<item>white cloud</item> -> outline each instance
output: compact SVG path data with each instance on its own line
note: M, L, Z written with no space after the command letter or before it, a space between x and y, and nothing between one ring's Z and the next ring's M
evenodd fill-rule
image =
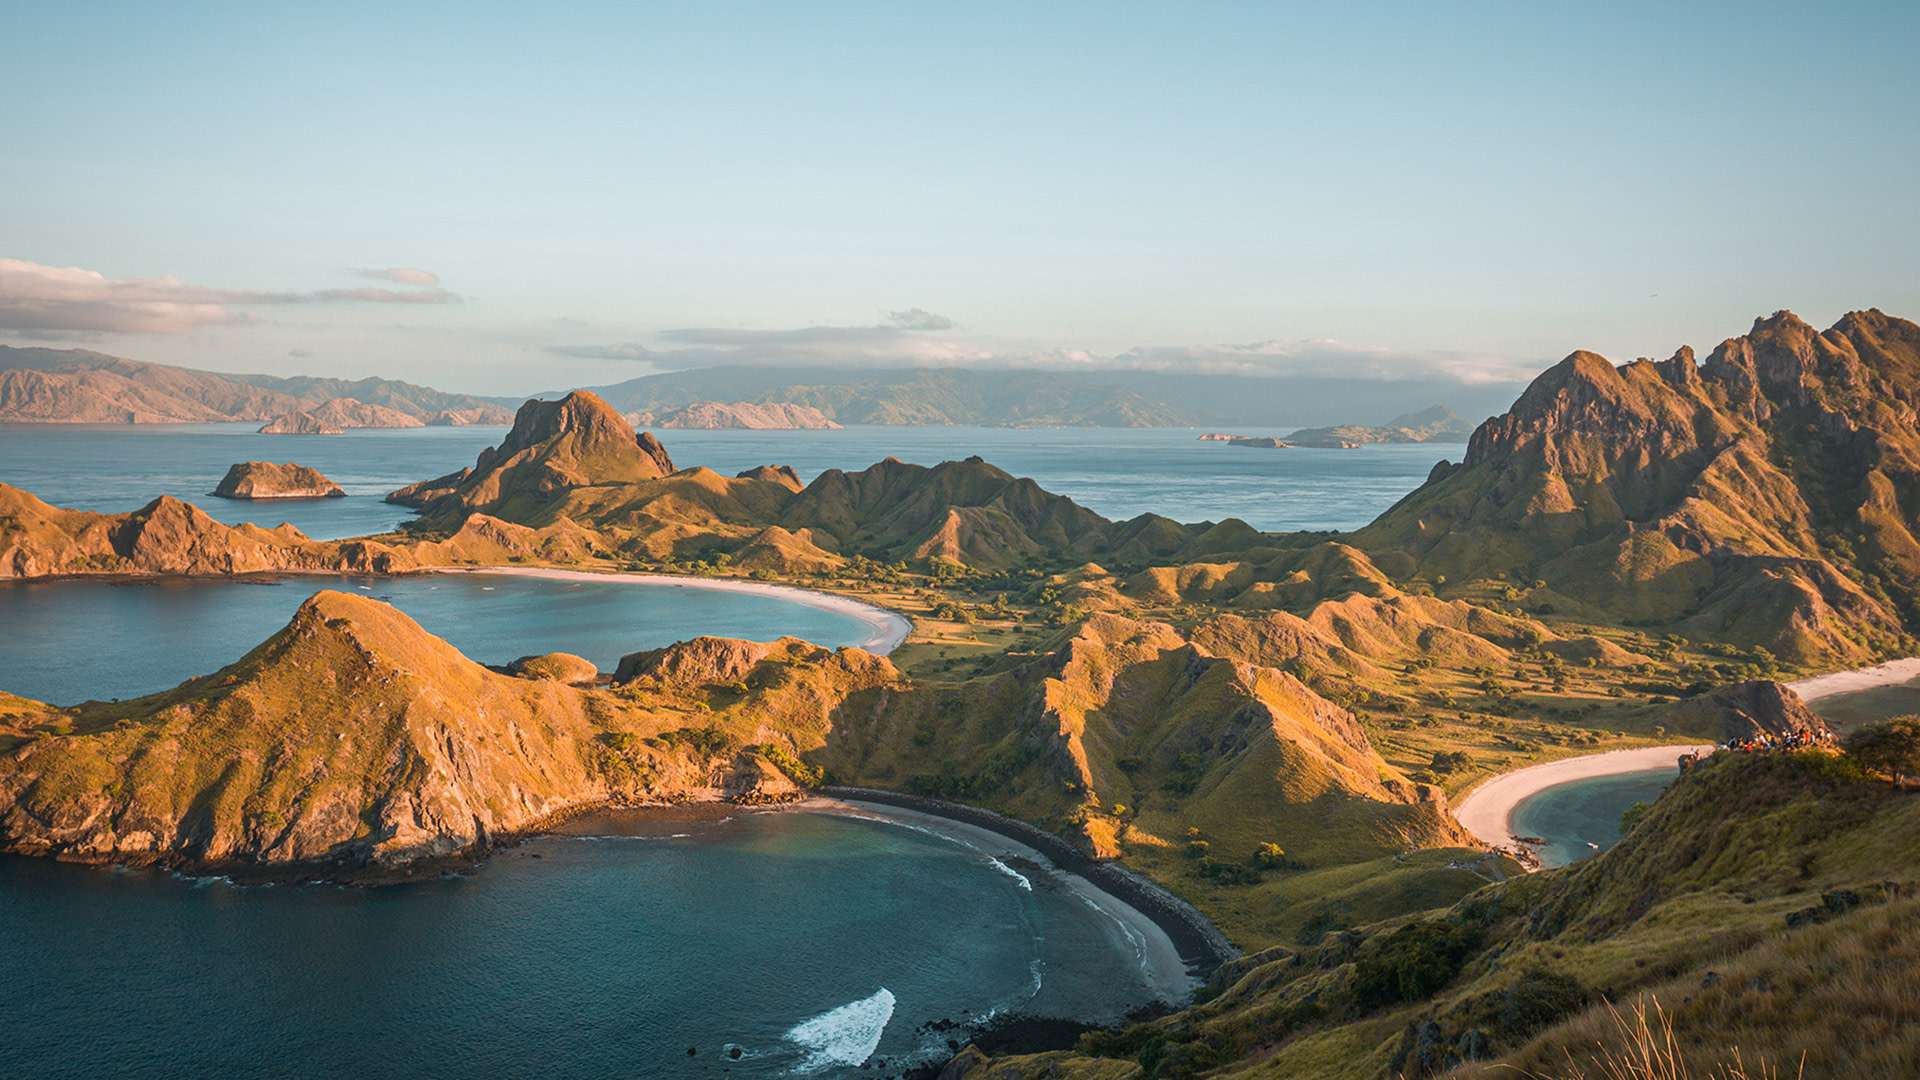
M37 335L89 333L178 334L203 326L248 321L244 308L270 305L352 303L442 304L457 302L459 297L441 288L365 288L288 291L231 289L194 285L172 277L115 279L85 268L48 266L24 260L0 258L0 329Z
M383 280L405 285L420 286L437 286L441 283L439 275L431 271L409 267L389 267L387 268L361 268L354 271L358 275L370 279Z
M920 331L941 331L953 329L955 324L950 318L916 307L889 312L888 318L891 325L897 329Z
M548 351L569 357L637 361L661 370L738 366L877 369L969 367L996 370L1119 371L1271 377L1330 377L1381 380L1432 376L1471 385L1523 381L1537 374L1537 366L1499 356L1435 350L1397 350L1356 345L1325 339L1201 345L1139 346L1108 355L1081 348L1039 348L937 332L953 325L943 317L914 309L890 314L895 326L817 326L791 329L685 328L659 332L655 344L627 341L604 345L580 344L550 346Z

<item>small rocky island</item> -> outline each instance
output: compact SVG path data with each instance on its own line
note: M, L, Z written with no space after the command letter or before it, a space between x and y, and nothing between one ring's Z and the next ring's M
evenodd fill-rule
M290 463L284 464L261 461L248 461L232 465L212 494L221 498L255 500L266 499L331 498L344 497L346 492L319 471L305 466Z
M1224 433L1208 433L1200 436L1198 441L1209 442L1221 442L1236 446L1275 449L1292 448L1295 444L1277 437L1263 436L1252 436Z

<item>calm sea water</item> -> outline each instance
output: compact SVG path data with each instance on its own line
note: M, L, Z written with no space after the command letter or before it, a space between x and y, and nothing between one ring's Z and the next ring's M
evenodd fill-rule
M0 1013L8 1017L0 1073L22 1077L726 1077L884 1075L854 1068L872 1053L889 1061L945 1049L947 1035L922 1030L931 1020L978 1018L999 1010L1110 1019L1152 999L1119 925L1029 866L1030 888L968 847L897 826L809 814L744 814L718 825L684 827L679 838L545 838L502 853L471 877L361 890L308 885L255 888L0 857Z
M477 661L494 664L553 650L577 653L610 672L624 654L706 634L768 641L789 633L829 647L861 643L873 633L870 625L850 615L768 595L629 583L561 581L501 574L433 574L399 577L295 576L266 580L0 582L0 689L57 704L130 697L166 689L234 661L286 624L303 600L325 587L351 591L391 603Z
M808 481L826 468L861 469L888 456L927 465L976 455L1117 520L1152 511L1186 522L1239 517L1262 530L1351 529L1364 524L1423 481L1436 461L1463 456L1462 445L1423 444L1343 450L1267 450L1198 442L1195 429L1019 429L928 427L869 427L829 431L664 431L660 433L678 466L706 465L729 475L764 463L790 464ZM393 528L409 515L379 498L396 487L465 466L505 433L501 428L431 428L390 431L361 430L325 437L260 436L248 424L129 426L0 425L0 482L22 487L57 505L104 511L131 510L164 493L192 501L223 521L290 522L317 539L361 535ZM295 462L319 469L348 491L350 498L249 503L207 497L231 464L250 459Z
M1511 829L1518 835L1541 837L1549 842L1538 850L1543 865L1555 868L1586 859L1616 844L1620 838L1619 824L1622 813L1638 802L1651 802L1678 778L1678 768L1665 768L1582 780L1549 788L1515 805Z

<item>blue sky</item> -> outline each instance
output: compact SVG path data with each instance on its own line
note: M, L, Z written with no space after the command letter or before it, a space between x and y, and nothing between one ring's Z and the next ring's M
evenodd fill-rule
M1919 315L1920 7L1634 7L1567 13L1543 5L1383 6L1361 13L1265 5L1104 6L688 5L310 10L271 15L244 5L180 8L10 4L0 18L8 107L0 111L0 341L69 343L204 368L404 377L454 388L510 393L718 361L1337 367L1357 362L1384 375L1427 365L1481 379L1537 369L1580 346L1624 359L1713 344L1780 306L1824 325L1854 306Z

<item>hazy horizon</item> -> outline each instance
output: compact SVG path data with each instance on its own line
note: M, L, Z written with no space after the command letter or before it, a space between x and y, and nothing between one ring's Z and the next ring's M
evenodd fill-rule
M266 19L207 7L175 12L26 10L10 17L16 105L0 118L10 208L0 243L0 343L80 348L222 372L390 377L468 393L514 395L710 365L1115 370L1443 379L1481 388L1525 379L1581 347L1620 361L1712 346L1783 307L1824 328L1850 308L1920 311L1920 220L1889 215L1920 158L1904 131L1920 78L1904 58L1916 11L1863 4L1846 13L1621 10L1573 16L1517 8L1322 14L1213 8L1174 14L1000 7L936 16L854 7L572 12L564 19L499 9L447 18L331 12Z

